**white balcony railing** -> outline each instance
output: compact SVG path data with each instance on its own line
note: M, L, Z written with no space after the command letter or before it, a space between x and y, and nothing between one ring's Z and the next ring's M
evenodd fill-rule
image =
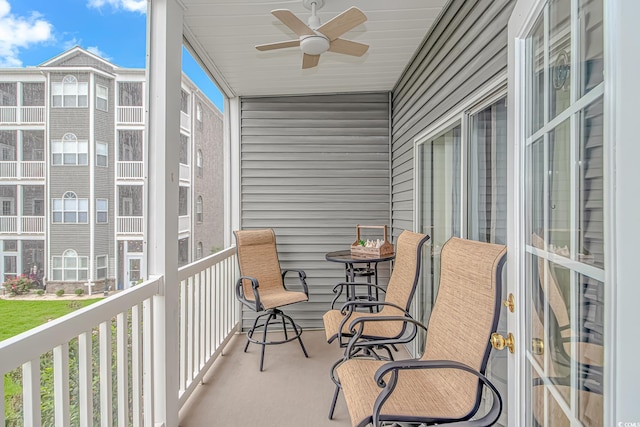
M45 161L23 161L20 166L21 166L22 177L27 178L45 178Z
M37 233L44 233L45 221L44 216L24 216L20 217L16 216L0 216L0 232L5 233L28 233L32 234Z
M190 166L182 163L180 163L179 166L179 178L181 181L185 181L190 182L191 174L191 170Z
M117 233L128 234L142 234L144 230L144 222L143 217L139 216L132 216L126 217L119 216L117 219Z
M21 232L26 233L44 233L45 221L44 216L23 216L21 219Z
M14 161L0 161L0 178L4 178L15 179L18 177L18 167L17 169L18 162Z
M117 179L130 179L143 178L144 176L143 162L139 161L117 161Z
M45 123L45 106L25 106L21 107L13 106L2 106L0 109L0 124L22 124L24 123L35 124Z
M117 106L117 118L118 124L144 124L144 107L140 106Z
M179 233L189 232L190 230L190 217L191 216L188 215L184 216L179 216L178 229Z
M23 178L28 179L45 179L45 161L25 161L21 162L11 161L0 161L0 178L11 179L19 179Z
M18 107L14 106L0 106L0 124L13 124L17 123L18 113Z
M21 123L45 123L45 106L22 106L21 109Z
M191 129L191 120L190 115L182 111L181 110L180 117L180 127L184 130L189 132Z
M0 233L18 233L18 216L0 216Z
M155 426L154 411L164 398L177 399L177 407L181 408L239 326L240 311L229 283L235 283L238 277L234 247L179 269L179 283L164 283L162 277L149 280L104 300L44 324L0 343L0 379L21 367L22 374L11 377L22 385L22 403L16 406L23 420L17 424L37 426L44 425L69 426L72 418L81 425L114 425ZM155 351L155 322L164 320L164 305L174 303L154 304L154 297L162 295L164 286L179 286L179 346L175 349L179 363L179 394L175 397L162 396L155 384L156 376L168 371L163 366L164 361L173 358ZM51 396L51 403L42 407L42 396ZM0 411L0 425L5 425L5 410ZM5 402L4 387L0 387L0 402ZM80 397L71 402L70 394Z

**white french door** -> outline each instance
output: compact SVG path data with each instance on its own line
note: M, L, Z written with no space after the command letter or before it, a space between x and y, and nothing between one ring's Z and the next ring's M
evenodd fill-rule
M518 2L509 26L511 68L516 71L510 75L510 93L514 139L512 172L515 179L510 206L511 234L509 242L509 291L516 295L516 310L509 318L509 329L516 333L516 353L510 359L513 393L520 406L518 414L509 419L512 425L535 426L603 426L604 376L604 314L606 301L604 204L605 196L604 153L606 145L604 129L604 91L603 0L523 0Z

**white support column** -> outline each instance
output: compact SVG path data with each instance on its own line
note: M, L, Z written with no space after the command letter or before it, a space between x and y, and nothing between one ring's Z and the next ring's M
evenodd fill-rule
M148 158L148 228L147 232L148 276L163 276L163 295L154 298L153 304L154 368L154 423L166 427L177 427L179 406L178 399L178 331L179 317L177 268L178 270L178 222L179 148L175 141L179 140L182 37L183 11L176 0L156 0L148 2L147 47L147 80L149 113L147 134Z

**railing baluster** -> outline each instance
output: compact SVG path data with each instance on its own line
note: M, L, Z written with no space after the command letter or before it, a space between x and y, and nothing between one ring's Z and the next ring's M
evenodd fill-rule
M80 417L80 427L93 427L93 406L92 383L92 331L81 333L78 337L79 359L79 395Z
M142 335L141 331L142 321L142 308L139 303L131 308L132 316L132 345L131 343L132 350L131 355L132 359L131 363L132 367L132 422L134 427L138 427L142 426L142 415L143 409L142 404L143 388L142 379L143 375L142 356Z
M5 400L4 391L5 383L4 385L5 377L5 371L1 369L0 370L0 426L6 425L5 424Z
M154 345L153 338L153 299L148 299L143 302L143 370L145 374L143 377L143 398L144 426L154 426L154 371L153 367L154 357L153 349Z
M68 342L58 346L53 349L53 354L54 394L55 422L56 427L66 427L70 425L70 416L69 412L70 408L69 389L69 347Z
M192 379L200 369L200 316L201 314L199 309L200 307L200 282L197 274L192 277L192 282L194 289L194 302L193 309L194 319L193 323L194 329L193 333L194 353L194 364L193 368Z
M100 385L100 404L101 426L106 427L113 427L112 416L112 348L111 325L111 321L100 323L99 330L99 345L100 375L99 379Z
M37 358L23 364L22 368L23 376L23 409L24 427L37 427L41 426L40 376L40 360Z
M116 347L117 351L116 355L117 383L117 402L118 416L117 425L121 427L128 427L128 421L129 406L128 395L128 333L127 312L117 314L116 331Z
M187 352L187 335L188 331L187 322L187 281L183 279L180 283L180 320L179 318L180 326L180 352L179 356L180 366L180 373L179 371L180 379L179 386L180 392L184 392L188 381Z

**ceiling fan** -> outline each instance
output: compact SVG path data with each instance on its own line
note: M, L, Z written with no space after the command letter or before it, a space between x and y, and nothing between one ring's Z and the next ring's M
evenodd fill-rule
M368 45L340 38L340 36L366 21L368 19L361 10L354 6L322 25L316 11L324 6L325 0L303 0L303 5L312 12L307 25L289 10L285 9L272 10L272 14L297 35L300 39L273 43L257 45L256 50L265 51L299 46L303 53L302 69L313 68L318 65L321 54L327 51L360 57L365 54L369 47Z

